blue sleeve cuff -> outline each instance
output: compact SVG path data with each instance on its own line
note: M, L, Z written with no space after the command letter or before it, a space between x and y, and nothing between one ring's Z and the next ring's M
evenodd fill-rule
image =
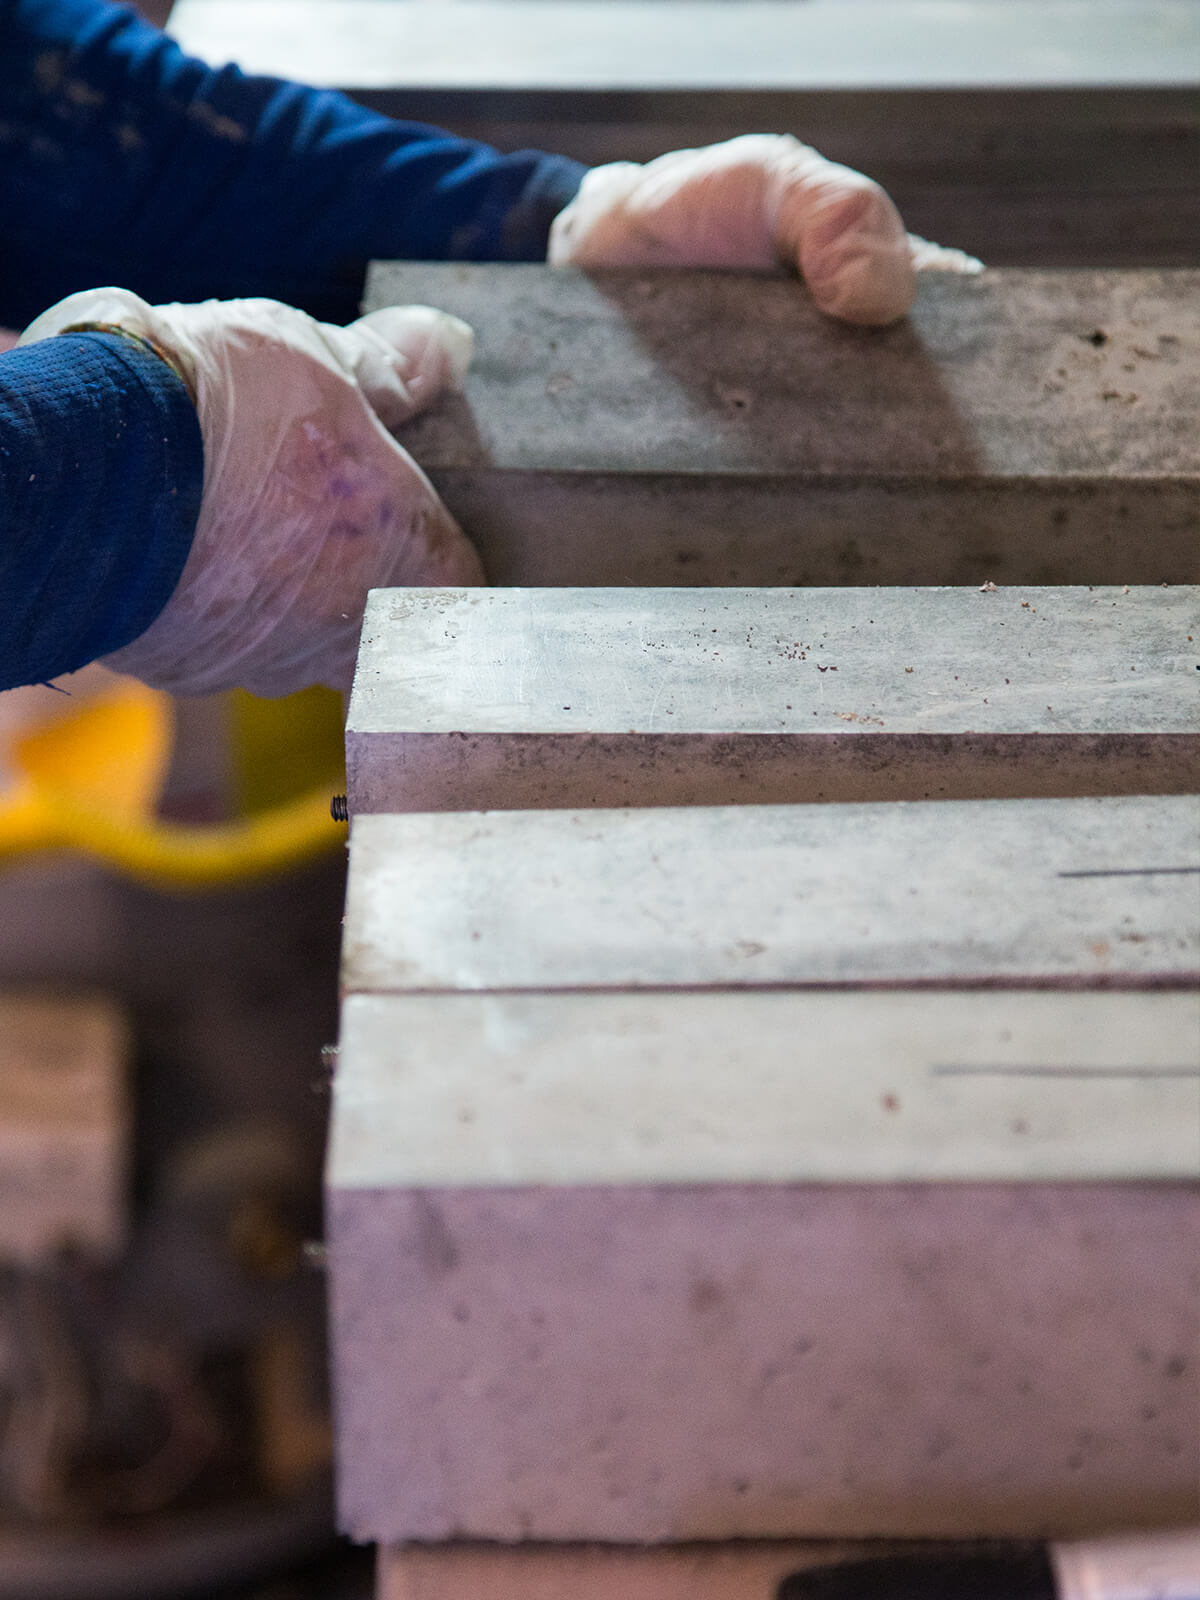
M176 586L191 547L203 486L203 446L198 418L184 383L163 361L117 334L64 334L0 356L0 604L6 625L0 629L0 689L43 681L73 670L134 640L157 617Z
M375 258L534 260L544 258L551 221L576 193L586 168L564 157L529 151L507 154L417 123L399 122L355 104L343 95L198 62L124 6L100 0L0 0L0 321L18 327L69 292L109 282L134 290L150 302L263 295L281 299L333 321L357 317L367 263Z

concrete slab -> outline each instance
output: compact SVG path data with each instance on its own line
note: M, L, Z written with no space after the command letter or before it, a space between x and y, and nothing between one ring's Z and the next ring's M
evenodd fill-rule
M823 319L787 278L702 272L578 274L537 266L391 265L373 269L366 304L421 300L461 314L478 330L478 355L461 396L450 396L400 435L477 543L494 583L536 585L774 585L1195 582L1200 576L1199 446L1186 420L1200 407L1200 348L1191 311L1200 287L1197 272L993 272L974 279L927 278L911 318L891 330L852 330Z
M1192 1244L1200 1223L1194 1132L1200 1125L1196 797L1129 799L374 816L354 822L342 1038L327 1189L342 1525L360 1539L674 1543L692 1540L1073 1535L1194 1518L1200 1459L1200 1287Z
M504 1188L332 1189L329 1200L342 1525L357 1538L663 1542L740 1537L1041 1536L1194 1520L1200 1456L1196 1239L1200 1198L1194 1184L513 1186Z
M457 89L461 91L808 89L982 89L1004 87L1192 87L1200 81L1200 24L1189 0L1049 0L1035 10L969 0L857 0L850 14L840 0L811 0L801 7L768 0L644 0L560 0L550 9L536 0L472 0L397 6L390 0L340 0L335 14L320 0L179 0L168 29L186 49L216 62L235 57L246 70L347 89Z
M1200 589L1005 589L865 590L528 589L375 591L369 600L346 732L350 813L558 807L1200 792Z
M342 980L347 993L621 988L936 985L1133 987L1193 984L1200 973L1200 798L1168 797L578 811L525 811L358 817L353 824Z
M502 1188L511 1185L688 1184L830 1182L1189 1180L1200 1172L1200 994L1036 992L770 992L355 995L342 1006L341 1057L329 1158L330 1182L340 1189Z

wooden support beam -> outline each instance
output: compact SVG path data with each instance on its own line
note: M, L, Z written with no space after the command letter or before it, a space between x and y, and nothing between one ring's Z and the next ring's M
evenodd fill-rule
M524 1600L713 1600L770 1600L781 1580L794 1573L847 1559L863 1559L892 1552L895 1546L793 1541L745 1541L723 1545L688 1544L655 1549L593 1545L521 1545L509 1548L460 1542L443 1545L384 1548L379 1554L376 1600Z
M0 1263L44 1264L64 1249L102 1260L116 1257L125 1241L128 1222L126 1190L131 1133L127 1078L130 1044L127 1021L116 1003L94 994L51 994L15 989L0 996Z
M1184 588L705 590L601 589L383 590L370 596L345 734L351 813L802 801L967 798L1200 791L1200 589Z
M974 279L926 278L911 318L888 330L849 329L817 314L799 285L785 278L717 273L572 273L534 266L376 266L368 285L367 306L409 301L443 306L477 328L477 358L461 395L450 396L400 434L480 548L491 579L500 584L559 585L1132 584L1200 581L1200 446L1189 420L1200 410L1200 348L1190 331L1200 272L993 272Z

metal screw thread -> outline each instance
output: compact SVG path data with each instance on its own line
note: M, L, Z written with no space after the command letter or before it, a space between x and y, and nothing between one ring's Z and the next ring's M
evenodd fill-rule
M342 794L332 796L330 806L330 813L333 821L339 823L347 823L349 819L349 814L347 796Z

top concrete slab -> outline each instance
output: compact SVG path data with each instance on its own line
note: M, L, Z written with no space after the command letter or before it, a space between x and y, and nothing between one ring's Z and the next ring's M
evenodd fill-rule
M1200 475L1200 439L1192 421L1200 406L1200 271L1089 272L993 271L971 279L926 274L911 316L887 330L850 328L819 314L794 280L767 275L685 271L584 273L528 266L378 264L367 282L366 309L403 302L431 303L463 317L477 329L477 354L462 391L404 429L403 440L428 470L500 468L510 471L933 479L940 482L1058 477L1089 481Z
M376 265L368 282L367 306L423 301L459 314L477 329L477 356L460 395L448 396L400 434L479 547L493 582L519 584L912 584L1192 582L1200 578L1200 443L1191 419L1200 411L1200 272L990 272L972 280L927 276L910 318L887 330L850 329L819 315L793 279L707 272L577 274L537 266Z

